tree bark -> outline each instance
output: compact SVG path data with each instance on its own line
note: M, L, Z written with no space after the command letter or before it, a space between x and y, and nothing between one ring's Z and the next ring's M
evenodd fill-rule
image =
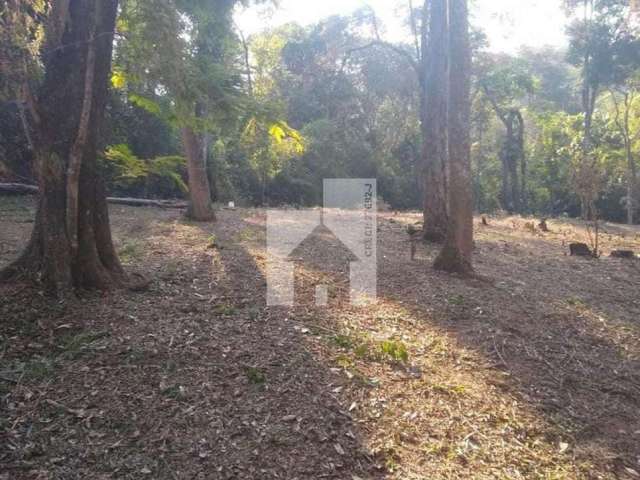
M497 102L487 86L483 84L482 87L497 116L506 129L506 137L500 153L502 168L502 178L501 199L502 207L509 213L523 213L527 203L526 192L526 176L527 172L524 143L525 125L521 111L516 107L505 111Z
M20 258L1 273L0 278L5 280L22 274L40 278L49 294L64 295L74 287L106 289L127 284L127 280L119 261L112 242L104 186L98 171L97 160L99 133L107 98L117 6L117 0L77 0L54 2L46 31L45 47L42 54L45 70L45 76L37 94L32 115L34 119L35 168L40 193L35 223L30 242ZM70 202L77 202L77 207L69 208ZM92 48L95 54L95 60L90 59ZM77 199L69 194L77 190ZM88 68L94 70L89 76Z
M450 61L449 86L449 133L448 138L450 174L449 179L449 217L447 233L444 245L434 264L435 269L463 274L472 273L473 227L473 202L471 175L470 123L471 57L467 0L449 0L450 38L449 55Z
M182 136L187 162L188 178L190 198L190 203L188 211L188 216L194 220L199 221L210 221L215 220L215 214L211 198L211 192L207 174L206 163L206 159L203 155L205 150L203 144L203 138L189 126L182 127Z
M598 160L593 158L592 131L595 108L600 86L599 82L593 79L592 71L592 62L593 58L590 46L592 45L594 0L583 0L584 12L584 22L586 26L586 32L584 61L582 75L582 104L584 116L584 134L582 144L582 155L580 169L587 173L587 176L592 177ZM595 205L597 198L594 198L593 185L581 185L577 194L581 197L582 213L583 220L595 220L597 215Z
M448 60L447 56L448 42L447 0L435 0L431 2L429 36L423 35L423 103L423 155L425 176L424 181L424 223L423 236L426 241L441 242L445 238L447 226L447 163L448 71Z
M638 182L637 177L637 169L633 155L630 141L626 141L626 154L628 167L627 190L627 223L630 225L634 225L635 221L635 211L637 202L636 198L636 194Z
M630 226L634 224L634 220L636 204L637 174L637 169L634 158L632 148L632 138L630 124L630 115L632 107L630 94L625 92L624 102L625 108L622 126L622 130L624 141L627 166L627 222Z
M623 92L623 101L624 111L620 112L620 103L617 99L615 90L611 90L610 93L615 109L615 116L614 121L619 131L623 138L627 167L627 196L626 200L627 222L629 225L633 225L635 220L636 198L637 184L637 168L632 149L633 140L630 124L630 116L632 108L632 104L635 97L634 90Z

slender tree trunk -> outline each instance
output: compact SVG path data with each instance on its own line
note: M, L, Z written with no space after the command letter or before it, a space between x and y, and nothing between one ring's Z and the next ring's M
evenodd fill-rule
M449 133L448 137L450 174L449 181L449 220L445 243L434 265L436 269L464 274L472 273L473 227L473 203L471 171L470 122L471 57L467 0L449 0L450 38L449 56L450 60L449 89Z
M582 88L582 102L584 117L584 135L582 145L582 155L580 168L590 176L595 171L596 163L596 159L592 159L592 128L595 106L599 91L599 84L592 80L591 70L592 68L592 52L588 47L585 52L582 76L583 85ZM582 216L584 220L594 220L596 216L595 209L595 203L597 199L593 198L592 185L582 185L581 187L584 191L578 193L584 198L582 202ZM587 30L586 47L591 44L592 36L594 3L593 0L583 0L584 14L584 20Z
M627 172L626 176L627 190L626 200L627 222L629 225L633 225L636 205L637 177L637 167L633 155L632 147L633 139L630 124L630 116L634 97L633 93L623 91L624 111L621 113L620 104L616 97L616 92L612 89L610 93L615 109L615 114L614 121L624 141L625 154L627 165Z
M511 195L509 165L509 160L508 145L506 141L500 152L501 162L501 198L502 208L507 212L512 214L514 210Z
M509 112L508 117L509 124L507 141L508 143L508 162L511 191L511 196L513 211L517 213L522 213L520 182L518 165L521 159L524 147L521 142L523 140L522 127L520 120L522 118L518 110L514 109Z
M519 187L517 161L517 146L515 136L515 117L512 110L507 115L507 123L506 154L507 173L509 180L509 212L519 212Z
M482 84L483 89L497 116L504 126L506 131L506 136L500 154L502 168L501 199L502 206L508 213L522 213L527 203L526 192L526 163L524 142L525 134L525 128L524 119L520 110L515 108L506 111L501 108L487 86Z
M0 274L2 280L21 274L39 276L50 293L63 295L73 287L106 289L128 283L112 243L104 186L98 172L97 159L99 133L107 98L117 6L117 0L63 0L53 3L46 29L45 47L42 54L46 74L31 111L34 127L35 165L40 191L38 210L30 242L20 258Z
M517 116L519 124L518 135L519 156L521 180L520 189L520 213L525 213L528 209L527 177L528 172L527 169L527 162L525 146L525 126L524 119L521 112L518 109Z
M637 169L634 158L632 148L632 134L630 126L630 116L632 108L632 95L627 92L624 97L624 103L625 109L623 118L622 131L624 139L627 164L627 222L630 226L634 224L634 216L636 205L637 175ZM618 112L618 108L616 103L616 112ZM617 115L616 121L620 121Z
M424 197L424 238L428 241L441 242L445 239L447 224L447 167L448 67L447 51L448 43L447 0L433 0L431 3L428 45L423 45L422 51L424 52L423 69L424 80L423 85L424 108L423 121L423 153L425 177Z
M633 155L630 139L629 141L628 137L625 141L625 146L628 169L627 188L627 223L632 226L635 222L634 214L637 202L636 203L637 179L637 169Z
M211 198L211 193L207 173L206 160L203 156L205 150L203 144L203 138L189 126L182 127L182 137L187 161L188 179L190 198L190 205L188 211L188 216L197 221L210 221L215 220L215 214Z

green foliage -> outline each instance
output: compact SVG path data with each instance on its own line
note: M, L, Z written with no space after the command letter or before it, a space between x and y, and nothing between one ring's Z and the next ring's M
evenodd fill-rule
M0 100L23 98L23 86L32 83L41 74L38 59L38 54L44 40L44 23L49 3L45 0L16 0L9 2L4 2L0 7Z
M506 110L513 107L522 102L524 96L535 92L540 84L539 79L534 76L523 58L500 55L486 55L481 57L476 67L479 82L485 94L491 98L501 109Z
M322 202L322 179L340 177L376 177L380 196L395 209L420 208L422 203L422 150L418 78L406 59L415 53L412 45L397 44L391 49L372 41L370 11L365 9L349 17L332 17L307 27L292 24L268 30L245 39L250 65L245 65L245 46L234 32L232 17L235 0L123 0L117 26L119 33L112 74L106 133L108 147L103 164L110 192L142 197L172 197L186 195L186 168L181 153L180 127L189 126L208 144L207 170L215 200L243 205L268 204L316 205ZM615 119L611 88L619 101L637 73L640 53L636 33L627 26L627 0L594 0L593 16L584 19L581 0L564 2L573 16L569 50L527 48L514 55L488 53L481 32L474 32L475 68L473 114L473 189L478 211L500 210L501 160L505 131L488 96L502 109L517 108L525 118L527 172L526 191L530 211L545 214L579 215L580 201L576 192L584 175L581 152L584 130L581 100L581 75L600 92L595 107L591 158L598 174L599 209L607 218L623 220L628 171L623 139ZM40 75L37 51L42 44L42 24L48 2L14 2L0 13L0 53L3 57L0 96L15 98L24 79L35 83ZM0 175L13 179L28 177L30 158L16 104L0 111ZM633 133L640 127L640 98L636 95L631 102L630 127ZM640 154L640 136L631 141L634 159ZM584 58L589 57L589 67L584 71Z
M183 178L186 160L181 156L175 156L160 157L148 160L141 159L134 155L127 145L121 144L108 147L104 154L108 171L109 170L113 188L123 191L134 189L143 190L147 193L151 192L159 185L164 185L165 191L183 194L187 192L188 188ZM170 189L165 187L170 184Z
M120 182L135 181L148 176L148 169L145 162L135 156L127 145L121 144L108 147L105 153L105 157L116 169L116 176L115 180Z
M380 341L376 341L366 334L338 334L330 337L330 341L341 349L351 351L357 359L381 362L395 362L406 363L409 359L409 355L407 347L402 341L391 339ZM346 361L345 369L352 367L352 361Z
M460 295L456 295L449 297L447 300L450 305L459 306L460 306L464 305L465 301L465 300L464 296Z
M61 348L63 351L61 357L69 359L75 359L94 348L95 348L98 341L110 336L109 332L81 332L81 333L69 335L63 338Z
M247 378L250 383L256 385L260 385L265 384L267 380L266 376L262 370L256 367L245 367L244 371Z
M116 53L116 75L111 79L114 85L127 90L132 101L141 107L158 115L163 114L174 118L178 125L187 125L198 131L215 131L224 122L235 121L238 113L239 75L234 64L227 61L236 47L231 31L232 15L235 0L126 0L123 5L118 24L120 30L125 33L124 39ZM166 112L151 98L158 94L169 97L170 112Z
M28 382L38 382L50 380L55 373L58 364L56 360L51 358L36 355L28 360L16 362L10 366L9 374L12 378L21 379Z
M398 362L407 362L409 357L407 348L404 343L394 340L387 340L380 343L380 350L383 356Z
M351 349L353 346L353 340L350 336L337 334L332 337L331 338L334 343L338 346L345 349Z
M143 246L140 242L135 240L131 240L123 244L118 253L120 260L125 264L132 263L139 260L143 254L144 250Z

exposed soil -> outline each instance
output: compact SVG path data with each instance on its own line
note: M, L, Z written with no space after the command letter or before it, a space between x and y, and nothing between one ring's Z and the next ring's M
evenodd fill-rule
M489 218L489 226L477 225L476 278L463 279L432 271L436 247L421 244L413 261L406 226L419 220L421 215L381 212L378 221L378 303L357 308L348 302L349 256L328 232L320 230L296 250L296 308L265 307L265 212L261 210L221 210L216 224L195 224L183 219L179 211L112 206L113 230L126 267L155 279L146 292L79 293L77 300L59 305L28 284L0 285L0 479L399 479L640 479L640 262L606 257L612 249L640 249L640 229L605 224L600 260L567 257L568 242L588 240L578 222L550 220L551 234L533 231L522 218ZM0 199L0 267L15 257L29 236L33 211L27 201ZM315 306L316 285L328 285L329 305Z

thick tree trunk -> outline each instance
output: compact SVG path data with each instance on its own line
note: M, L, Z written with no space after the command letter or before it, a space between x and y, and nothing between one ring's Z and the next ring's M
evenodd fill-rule
M211 192L207 174L206 161L204 154L205 150L202 138L189 126L182 127L182 136L185 152L187 159L188 179L190 196L190 205L188 211L188 216L194 220L199 221L210 221L215 220L215 214L211 198Z
M436 269L464 274L472 273L473 227L473 207L471 171L470 124L470 92L471 58L467 0L449 0L450 38L449 56L450 60L449 89L449 164L450 168L449 185L449 220L445 243L434 265Z
M428 241L441 242L445 239L447 224L447 137L448 63L446 52L448 43L447 0L433 0L431 3L428 45L423 45L422 51L426 52L423 63L424 77L423 94L424 98L423 131L423 154L425 174L424 199L424 238Z
M23 255L0 275L3 280L19 274L40 276L49 293L64 294L73 287L105 289L126 284L126 279L112 243L104 186L97 170L97 155L99 130L105 108L111 63L113 35L117 10L117 0L76 0L54 2L46 34L46 46L42 53L45 69L45 77L37 96L34 140L36 168L40 193L38 209L32 237Z

